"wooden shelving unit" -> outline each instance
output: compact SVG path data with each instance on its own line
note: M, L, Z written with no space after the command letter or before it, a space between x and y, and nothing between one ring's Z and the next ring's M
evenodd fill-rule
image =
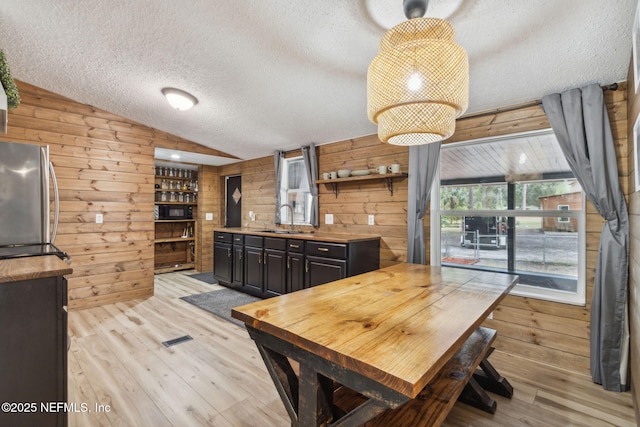
M331 185L333 191L336 197L339 195L339 185L345 183L368 181L375 180L385 180L386 186L392 196L394 191L393 186L393 181L396 179L403 179L409 176L407 173L395 173L379 174L375 173L370 175L358 176L352 176L344 178L328 179L329 180L320 179L315 181L316 184L324 184Z
M184 190L184 184L197 179L197 173L192 173L192 177L183 177L155 175L155 183L160 187L163 180L174 181L174 188L161 188L156 188L156 200L155 205L190 206L193 210L193 218L183 219L155 219L155 255L154 270L156 274L195 268L195 263L197 240L197 202L192 199L197 196L198 192L193 190ZM161 196L164 191L168 197L171 192L182 193L183 199L188 193L190 202L161 200Z

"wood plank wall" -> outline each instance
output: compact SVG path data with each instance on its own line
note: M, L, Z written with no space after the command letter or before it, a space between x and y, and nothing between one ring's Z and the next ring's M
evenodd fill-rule
M9 112L8 134L1 136L2 140L49 145L59 183L61 200L58 235L55 244L72 256L73 275L69 279L69 308L74 309L153 295L154 237L154 145L169 146L185 141L172 135L142 125L87 105L81 104L23 82L17 81L22 103L18 108ZM104 224L95 224L96 213L104 214Z
M630 349L631 383L636 419L640 425L640 192L635 192L635 178L636 166L634 161L635 145L633 128L640 115L640 97L635 92L633 61L630 61L630 66L628 74L628 86L627 90L628 98L628 118L627 135L629 143L627 151L628 155L628 182L630 190L629 197L630 231L630 280L629 285L630 289L629 296Z
M498 329L498 338L495 346L502 350L589 375L589 327L590 305L593 289L595 270L602 220L591 203L587 202L586 241L586 307L575 306L513 296L508 296L494 314L494 319L485 322L486 326ZM540 106L536 106L487 116L460 120L453 141L549 128L548 121ZM618 158L619 177L623 191L627 196L629 189L628 180L629 170L627 162L628 154L626 108L626 84L622 84L618 91L606 91L605 96Z
M70 308L77 308L151 295L153 291L153 146L171 144L175 137L18 81L23 103L9 114L9 133L2 139L50 145L60 184L62 199L58 245L73 256L74 273L70 280ZM487 324L499 330L498 348L574 371L588 373L588 329L589 307L579 307L509 296ZM392 196L381 181L342 185L337 198L328 186L320 186L321 231L381 235L381 262L383 266L406 260L406 228L407 178L395 182ZM222 167L201 167L199 212L198 270L210 272L212 267L212 229L224 223L224 176L241 174L243 178L243 226L256 229L273 228L275 196L273 158L269 156ZM373 135L320 146L318 150L320 172L343 168L356 169L373 168L382 164L400 163L403 171L408 169L408 149L383 144ZM548 122L539 106L485 116L458 120L456 133L450 142L548 128ZM632 127L627 122L627 90L624 84L619 91L606 93L617 153L621 181L625 194L629 194L633 172L629 156L633 149L626 143ZM590 204L587 208L587 301L591 298L601 219ZM638 312L637 283L638 250L633 250L632 299L633 308L634 360L638 361ZM634 193L631 202L632 221L637 221L638 201ZM324 225L324 213L334 213L334 225ZM95 213L105 214L105 224L95 224ZM376 226L367 225L368 214L375 214ZM249 221L248 211L256 212L256 222ZM204 221L206 212L214 213L213 221ZM632 234L632 248L637 247L638 235ZM429 220L425 218L427 237ZM638 387L637 372L633 383ZM639 110L634 100L634 112Z
M320 185L319 196L320 225L317 231L327 232L381 235L381 266L388 266L406 259L406 224L407 178L394 181L394 193L392 197L382 180L342 184L337 198L329 185ZM273 156L262 158L220 167L220 176L242 175L243 202L242 209L242 226L254 229L268 229L274 227L275 207L275 181ZM400 164L403 171L407 172L408 162L408 149L381 143L375 135L335 143L318 146L318 160L320 173L342 169L372 169L380 165ZM324 223L325 214L334 214L334 225L328 225ZM368 214L374 214L376 226L368 226ZM248 211L255 211L256 219L253 223L249 218ZM286 157L300 156L301 151L288 152ZM311 231L312 227L296 226L296 229ZM224 215L222 204L220 215Z
M581 307L513 296L509 296L494 314L494 319L487 322L487 326L498 329L499 335L496 346L505 351L585 374L589 374L589 305ZM381 265L385 266L406 260L406 237L407 179L396 181L393 197L386 188L383 181L372 181L341 185L339 195L335 197L329 185L321 185L319 189L320 209L320 225L317 231L381 235ZM269 156L219 168L220 176L241 174L243 182L243 226L255 229L273 228L275 192L273 158ZM408 169L408 149L380 143L376 135L372 135L318 146L319 173L343 168L354 169L374 168L383 164L400 163L403 171ZM456 132L448 142L452 142L550 128L549 123L540 106L517 109L517 110L458 120ZM616 92L605 91L618 156L619 173L625 195L629 192L627 158L628 154L626 110L626 84ZM601 223L601 218L589 202L587 208L587 301L591 300ZM323 224L326 212L334 215L334 225ZM374 214L376 226L367 225L368 214ZM427 242L429 238L429 217L424 219ZM249 210L256 212L256 222L250 221L248 215ZM299 155L297 151L288 153L287 156ZM223 215L221 202L219 215Z

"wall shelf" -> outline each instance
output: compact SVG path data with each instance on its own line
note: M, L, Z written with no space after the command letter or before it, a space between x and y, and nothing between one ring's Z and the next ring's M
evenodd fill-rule
M317 184L324 184L331 185L333 191L337 199L339 192L339 184L344 183L377 180L384 180L387 188L392 196L394 192L393 185L394 179L403 179L409 176L407 173L390 173L386 174L374 174L362 176L354 176L343 178L330 179L326 180L322 179L314 181Z
M155 219L154 257L154 269L156 274L161 273L195 268L196 250L198 240L197 231L197 201L184 202L155 200L155 205L184 206L190 206L194 218L170 219ZM198 172L192 172L192 176L188 178L184 177L172 177L161 175L155 175L155 184L161 186L163 180L181 183L187 183L198 180ZM170 189L155 188L156 200L163 191L169 193L198 194L196 190ZM181 237L186 234L190 234L190 237Z
M182 242L195 241L195 237L173 237L175 238L157 239L156 238L155 243L165 243L178 242Z

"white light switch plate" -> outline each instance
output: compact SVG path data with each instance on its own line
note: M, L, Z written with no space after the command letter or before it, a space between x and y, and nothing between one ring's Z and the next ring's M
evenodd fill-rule
M205 220L207 220L208 221L213 220L213 213L206 213L205 216Z
M95 222L98 224L102 224L104 219L103 216L103 214L96 214Z
M325 224L327 224L328 225L333 224L333 214L325 214Z
M375 225L375 222L374 215L368 215L368 225Z

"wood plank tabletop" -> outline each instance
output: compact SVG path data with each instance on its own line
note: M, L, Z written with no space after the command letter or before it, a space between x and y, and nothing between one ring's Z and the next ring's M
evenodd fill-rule
M257 329L291 343L326 359L340 366L357 372L412 398L427 384L517 282L517 275L444 267L434 267L416 264L402 263L374 271L285 295L260 301L233 309L232 316Z

